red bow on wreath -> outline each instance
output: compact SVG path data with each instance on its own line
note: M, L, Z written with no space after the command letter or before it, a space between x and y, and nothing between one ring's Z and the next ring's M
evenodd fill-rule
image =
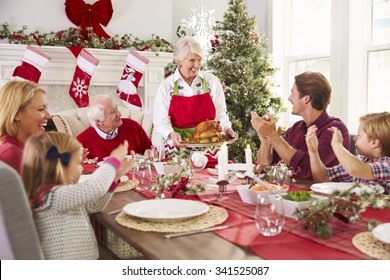
M83 31L85 36L88 34L86 30L87 27L92 27L95 34L100 38L104 37L106 39L110 38L110 35L107 34L100 25L107 26L112 17L113 11L111 0L100 0L91 5L86 3L82 0L66 0L65 4L65 8L66 14L69 20L76 25L81 27Z

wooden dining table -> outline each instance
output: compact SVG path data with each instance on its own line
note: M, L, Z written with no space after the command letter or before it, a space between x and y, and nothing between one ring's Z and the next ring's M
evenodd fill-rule
M248 248L237 246L211 232L186 236L170 239L166 239L162 233L149 232L145 232L127 228L119 224L115 220L115 214L109 215L108 213L121 208L129 203L146 199L144 196L134 191L115 193L112 199L103 212L92 215L92 220L96 230L100 245L105 250L107 250L104 238L105 228L109 229L115 234L131 245L148 259L164 260L177 259L181 259L185 260L196 259L260 259Z
M254 207L243 203L236 192L230 192L221 203L205 199L208 195L195 199L202 202L216 205L220 207L225 207L230 217L222 224L233 226L233 228L224 230L191 235L166 240L163 233L141 231L125 227L115 221L116 214L108 214L115 210L122 209L126 204L152 198L149 194L145 196L145 192L131 190L114 194L111 200L103 212L93 214L91 218L100 247L115 258L107 248L105 233L107 228L141 253L146 259L163 260L211 260L282 259L371 259L353 247L350 237L337 236L326 239L317 238L312 234L296 228L296 222L291 219L286 219L285 227L282 233L274 237L264 237L257 230L252 214ZM369 210L365 219L378 218L382 222L390 221L390 210ZM311 181L296 182L291 189L297 190L311 186ZM201 176L200 180L208 183L209 174L204 170L197 176ZM362 225L361 227L348 229L354 234L362 230ZM341 227L336 221L336 227ZM240 184L239 180L234 184Z

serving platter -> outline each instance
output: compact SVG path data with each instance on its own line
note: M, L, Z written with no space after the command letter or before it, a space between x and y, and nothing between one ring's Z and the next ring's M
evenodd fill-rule
M184 144L188 147L192 148L192 147L196 148L197 147L208 147L212 146L219 147L223 145L226 142L227 145L234 143L236 140L237 142L237 138L233 138L235 139L230 139L222 142L218 142L202 143L192 143L182 142L182 144Z
M128 215L139 218L144 220L158 222L167 222L181 220L196 217L205 213L210 209L206 204L200 202L188 200L176 199L154 199L150 200L146 200L130 203L126 205L122 210Z

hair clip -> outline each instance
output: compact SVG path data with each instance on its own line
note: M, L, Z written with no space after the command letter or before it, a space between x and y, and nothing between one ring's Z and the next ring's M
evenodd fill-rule
M46 157L46 159L52 160L58 158L60 159L61 163L65 166L67 166L69 162L71 157L71 152L59 153L57 147L53 145L52 145L47 152Z

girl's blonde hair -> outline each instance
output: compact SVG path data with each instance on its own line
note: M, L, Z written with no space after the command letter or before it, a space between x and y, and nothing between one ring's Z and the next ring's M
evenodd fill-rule
M380 113L372 113L364 115L360 117L360 121L363 127L363 129L367 135L369 139L379 139L382 149L382 156L390 156L390 112L382 112Z
M33 82L29 81L12 80L8 82L1 88L0 93L0 103L2 107L0 111L0 128L1 136L7 134L15 138L18 128L15 121L15 116L19 111L23 111L25 107L31 103L34 96L36 92L40 91L45 93L45 90L37 84Z
M70 153L72 158L76 153L82 149L82 145L72 136L66 133L54 132L47 132L42 134L31 136L26 142L24 149L22 161L22 167L21 176L28 196L34 200L38 191L45 195L49 190L51 184L59 185L71 183L65 175L64 166L59 158L51 159L53 160L47 159L47 155L48 151L52 146L56 147L59 153Z

